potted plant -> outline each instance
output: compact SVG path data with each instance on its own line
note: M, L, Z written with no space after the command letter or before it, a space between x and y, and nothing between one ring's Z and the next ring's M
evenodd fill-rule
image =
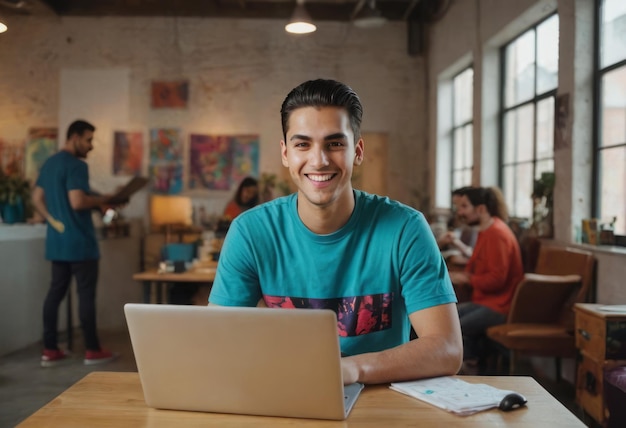
M534 181L532 197L533 201L533 228L538 237L552 237L553 229L552 223L553 211L553 194L555 183L555 174L552 172L545 172L541 174L541 178Z
M0 214L4 223L13 223L24 222L32 215L31 190L30 182L26 179L18 174L12 174L8 175L0 170Z

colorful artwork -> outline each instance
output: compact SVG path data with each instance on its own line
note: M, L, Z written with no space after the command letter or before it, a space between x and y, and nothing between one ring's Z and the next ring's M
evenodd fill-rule
M131 132L115 131L114 136L113 161L113 175L124 176L137 176L141 175L141 169L143 154L143 134L140 132Z
M231 147L229 137L192 134L190 137L190 147L189 178L188 185L190 189L230 190L231 152Z
M182 145L180 133L180 130L176 128L171 128L169 129L152 129L150 132L150 163L169 161L182 161Z
M152 82L151 94L152 104L152 108L186 108L188 103L189 91L189 85L188 81L174 81L168 82L160 81Z
M58 148L58 132L57 128L29 128L28 138L25 149L25 177L34 183L38 176L39 171L44 162L53 154L57 152Z
M231 137L232 166L230 179L231 185L235 185L241 182L245 177L250 176L259 177L259 139L258 135L248 135L246 136L235 136Z
M190 138L190 160L189 179L188 184L190 189L229 190L247 176L258 176L259 147L257 135L238 136L215 136L192 134Z
M152 189L154 193L171 194L176 194L181 192L183 187L182 176L182 144L180 136L180 130L176 128L168 129L152 129L150 132L150 161L149 174L152 179Z
M10 143L4 140L0 139L0 167L5 175L22 175L24 171L24 163L25 145L23 141Z
M161 162L159 163L151 164L149 173L152 180L152 190L154 193L167 194L177 194L181 192L183 187L182 178L182 172L183 168L181 162Z

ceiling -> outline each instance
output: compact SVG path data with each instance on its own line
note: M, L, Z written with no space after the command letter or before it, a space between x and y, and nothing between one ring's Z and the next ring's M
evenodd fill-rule
M296 0L0 0L0 14L30 14L51 13L62 16L165 16L262 19L289 19L296 4ZM429 22L436 19L445 12L451 0L376 0L375 6L387 20L394 21L417 20ZM349 22L370 0L305 0L305 6L313 20Z

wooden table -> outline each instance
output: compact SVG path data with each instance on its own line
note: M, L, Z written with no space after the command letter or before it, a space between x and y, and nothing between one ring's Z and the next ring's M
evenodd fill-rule
M317 427L385 427L477 427L500 426L523 427L584 427L584 424L530 377L461 376L463 380L474 383L487 383L498 388L515 390L525 395L528 400L528 406L511 412L504 412L494 409L465 417L457 416L400 393L390 390L387 385L365 386L347 421L329 421L177 411L151 409L145 403L138 373L102 372L92 372L43 407L20 424L20 428L47 426L72 427L171 427L275 427L294 426Z
M151 292L154 287L156 295L156 303L163 303L162 290L163 292L163 284L170 283L211 283L215 280L216 266L211 267L203 267L180 273L159 273L157 269L152 269L132 275L133 280L139 281L143 282L144 302L151 303Z

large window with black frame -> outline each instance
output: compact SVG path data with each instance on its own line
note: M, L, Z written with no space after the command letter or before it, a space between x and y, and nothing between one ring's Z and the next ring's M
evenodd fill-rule
M453 78L452 97L452 125L451 176L452 190L471 185L472 180L473 154L473 68L469 67L462 71Z
M559 29L558 16L555 14L536 24L502 47L502 70L501 115L500 182L511 217L531 218L533 213L532 193L535 180L540 180L543 173L554 173L554 119L556 90L558 85Z
M596 81L596 131L594 165L595 188L594 193L594 217L598 218L601 225L612 230L618 236L617 243L625 246L626 224L626 0L598 0L598 38Z

